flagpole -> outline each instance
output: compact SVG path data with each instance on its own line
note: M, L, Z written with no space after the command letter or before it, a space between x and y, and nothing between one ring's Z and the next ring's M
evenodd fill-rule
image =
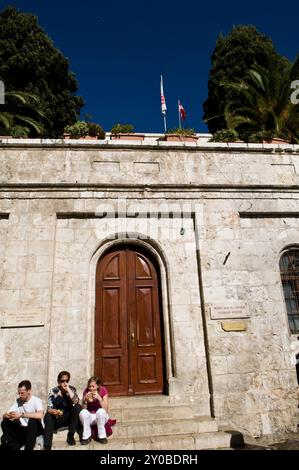
M179 105L180 101L178 99L178 109L179 123L179 127L181 130L181 120L180 109Z
M167 129L166 118L166 113L167 109L166 104L163 87L163 78L161 73L160 80L160 84L161 102L161 111L163 115L164 119L164 131L166 134Z

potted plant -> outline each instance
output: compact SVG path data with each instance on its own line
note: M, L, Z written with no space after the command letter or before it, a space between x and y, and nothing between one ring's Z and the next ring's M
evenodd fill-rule
M65 127L64 131L65 131L63 135L65 139L84 139L88 140L95 139L105 139L105 132L103 128L98 124L90 122L78 121L72 125Z
M84 137L87 139L98 139L102 140L105 139L105 132L103 128L98 124L90 122L87 122L88 130L88 135Z
M275 135L273 131L260 131L258 132L250 135L248 142L261 143L270 143L274 144L285 143L289 143L288 141L282 138Z
M113 140L117 139L128 140L143 140L144 138L144 134L138 134L134 132L134 126L130 124L119 124L119 123L112 126L111 131L111 139Z
M12 138L21 138L25 139L29 137L30 131L31 130L27 127L16 125L11 128L11 134Z
M197 142L198 139L194 130L195 129L174 128L168 130L165 135L165 140L168 141L174 141L193 142Z
M72 125L66 126L64 129L64 133L63 135L65 139L78 139L87 136L88 132L88 126L86 122L82 121L78 121Z
M233 129L220 129L214 133L209 142L217 142L221 143L222 142L227 143L238 142L239 136L237 132Z

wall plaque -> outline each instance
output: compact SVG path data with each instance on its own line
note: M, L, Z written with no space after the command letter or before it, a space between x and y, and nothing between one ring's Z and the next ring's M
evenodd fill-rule
M238 301L232 302L234 301L224 301L220 304L212 304L210 307L210 315L211 319L223 319L244 318L248 318L249 316L247 303Z
M238 321L230 320L232 321L226 320L228 321L223 321L221 322L221 326L223 330L228 332L233 331L246 331L247 327L247 325L245 321Z
M45 322L44 319L44 312L7 312L1 315L1 325L2 328L17 327L43 326Z

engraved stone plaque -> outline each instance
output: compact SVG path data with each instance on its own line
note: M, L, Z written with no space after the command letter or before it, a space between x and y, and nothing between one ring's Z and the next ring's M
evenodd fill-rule
M44 312L35 312L7 312L2 315L1 328L17 327L43 326L45 322L44 319Z
M248 318L249 316L247 303L238 301L234 302L230 301L225 301L220 304L212 304L210 307L210 315L211 319L223 319L244 318Z

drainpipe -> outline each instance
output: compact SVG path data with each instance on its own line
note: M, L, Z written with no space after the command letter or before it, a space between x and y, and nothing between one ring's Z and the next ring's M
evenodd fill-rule
M197 265L199 285L199 290L201 305L201 311L203 330L204 345L205 349L206 361L206 368L207 374L209 395L210 407L210 414L212 418L215 418L215 412L213 390L212 376L211 365L211 359L209 349L208 333L207 326L205 310L205 304L203 287L202 276L201 262L200 255L199 241L198 230L196 220L196 213L194 213L193 219L195 236L196 250Z

